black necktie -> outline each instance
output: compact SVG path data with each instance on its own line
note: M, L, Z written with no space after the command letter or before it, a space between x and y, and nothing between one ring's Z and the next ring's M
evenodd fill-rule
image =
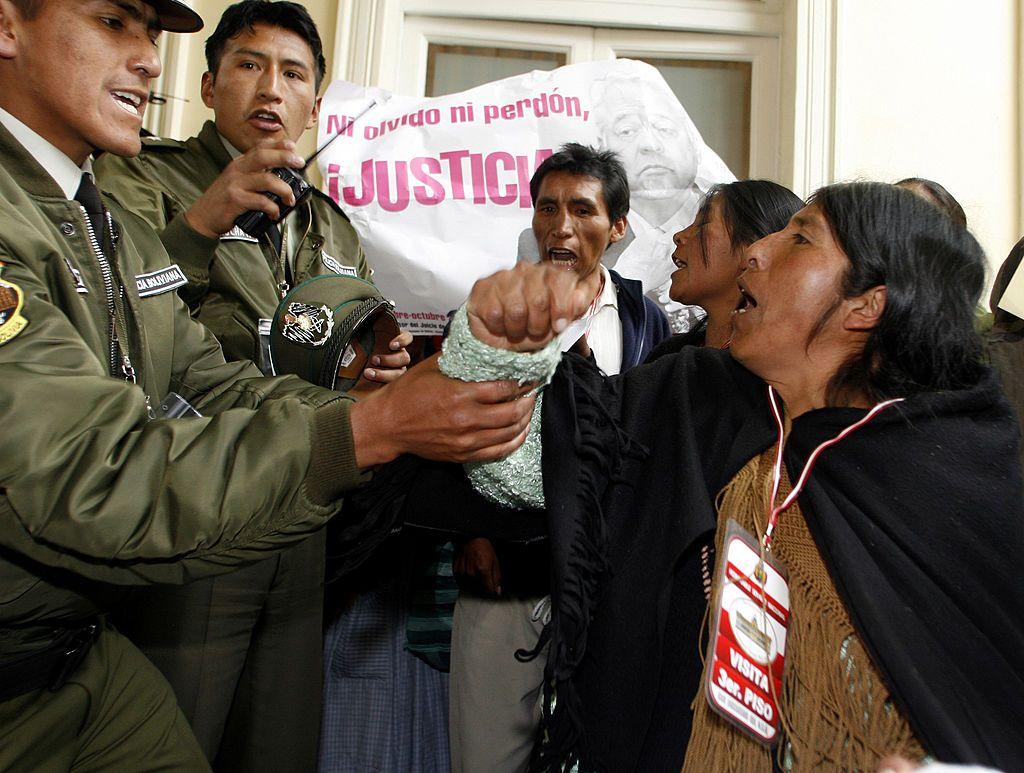
M99 192L89 173L83 173L79 187L74 197L84 208L98 241L102 244L105 227L104 209Z

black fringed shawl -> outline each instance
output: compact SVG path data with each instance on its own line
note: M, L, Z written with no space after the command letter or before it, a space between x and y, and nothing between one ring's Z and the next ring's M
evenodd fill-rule
M706 541L717 523L713 498L748 460L775 442L765 384L720 351L688 348L609 380L582 358L567 355L545 397L543 467L552 556L553 616L545 681L555 685L555 710L544 717L546 742L537 748L532 767L555 770L580 758L582 771L678 770L685 750L687 730L664 721L664 715L686 716L701 665L695 633L704 609L679 576L694 546ZM799 501L809 527L860 638L924 746L940 760L989 764L1008 770L1024 770L1024 527L1016 421L989 370L973 389L911 397L822 455ZM795 419L784 457L794 481L814 447L863 415L859 409L820 409Z

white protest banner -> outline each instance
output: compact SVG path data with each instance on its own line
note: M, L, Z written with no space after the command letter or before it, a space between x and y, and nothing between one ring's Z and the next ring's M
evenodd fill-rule
M405 97L340 81L330 84L320 115L319 143L340 131L341 135L318 159L327 192L349 215L374 270L374 281L384 295L396 302L399 322L413 334L436 334L443 329L447 312L464 302L475 280L523 259L538 259L531 230L532 205L528 182L539 164L566 142L578 142L616 151L626 168L632 197L627 237L607 253L604 263L624 276L641 280L645 290L671 307L665 292L671 271L672 233L692 223L701 196L714 184L735 179L705 142L655 67L630 59L569 65L549 72L536 71L439 98ZM352 121L375 99L376 103L356 121Z

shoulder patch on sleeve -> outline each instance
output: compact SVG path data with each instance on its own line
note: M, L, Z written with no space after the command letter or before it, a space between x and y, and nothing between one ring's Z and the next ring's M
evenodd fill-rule
M321 249L321 259L327 269L336 274L358 277L358 272L355 267L342 264L337 259L330 255L325 251Z
M20 313L23 306L23 292L19 286L0 278L0 345L4 344L15 337L27 326L28 322ZM4 264L0 263L0 272Z
M231 230L223 234L218 238L222 241L239 241L253 243L258 243L259 239L241 230L236 224Z
M135 276L137 288L140 298L161 294L187 284L187 279L177 263L161 269Z

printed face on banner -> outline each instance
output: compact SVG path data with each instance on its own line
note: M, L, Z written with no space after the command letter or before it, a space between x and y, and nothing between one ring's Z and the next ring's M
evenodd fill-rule
M532 224L532 228L542 260L566 269L576 271L581 280L591 275L598 265L608 245L621 239L625 231L625 218L611 220L605 203L602 182L595 178L561 171L545 174L539 189Z
M601 145L617 154L626 169L633 207L654 225L660 225L680 207L679 194L694 185L700 155L688 129L689 120L671 95L663 93L638 78L610 78L596 84L596 88L603 86L594 111L601 129Z
M635 211L643 221L668 230L645 234L630 229L613 251L606 251L602 261L626 277L641 280L646 291L669 284L673 232L691 223L701 195L714 184L734 179L719 158L702 143L696 129L655 68L629 59L579 64L517 76L459 93L433 98L400 96L343 82L332 83L324 98L319 143L336 134L341 135L318 159L327 192L347 213L375 270L374 281L385 296L394 300L400 324L415 334L436 334L443 329L448 312L463 303L476 279L512 266L517 259L540 260L537 239L531 227L533 207L529 183L538 165L568 142L615 149L627 167ZM377 103L358 120L353 120L373 99Z

